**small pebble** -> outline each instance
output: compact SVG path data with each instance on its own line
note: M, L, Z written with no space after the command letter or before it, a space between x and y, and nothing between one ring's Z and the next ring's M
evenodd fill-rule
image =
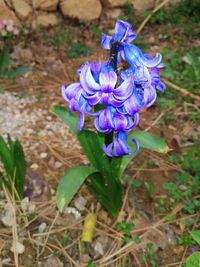
M104 254L104 252L102 244L100 242L96 242L95 247L94 245L94 250L99 254L103 256Z
M67 207L69 208L65 208L63 213L66 214L73 214L76 219L79 219L81 216L80 212L76 209L71 207Z
M43 153L40 153L40 158L45 158L49 155L45 152L41 152Z
M52 117L51 116L47 116L47 120L50 121L52 120Z
M15 210L12 205L7 204L4 209L4 211L0 214L0 218L1 222L5 225L4 226L10 227L14 225L15 221Z
M38 228L38 232L41 233L43 233L47 227L47 224L44 222L40 224Z
M31 169L35 170L39 169L37 168L39 167L37 163L33 163L30 167Z
M15 251L19 254L23 254L25 250L25 246L21 243L20 242L16 242L16 244L13 243L13 244L10 250L14 253L14 251ZM15 245L15 249L14 248Z
M61 167L62 167L62 163L58 161L56 161L55 164L55 168L57 169Z
M21 207L24 212L30 214L34 213L35 209L36 205L35 207L35 204L29 202L29 198L27 197L25 197L21 202Z
M81 196L80 197L79 196L77 200L76 198L74 205L79 211L83 211L85 208L85 206L87 202L87 200Z

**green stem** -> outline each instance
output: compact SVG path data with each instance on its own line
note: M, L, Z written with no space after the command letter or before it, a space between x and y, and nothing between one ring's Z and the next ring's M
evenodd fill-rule
M108 63L108 65L112 66L115 72L116 70L117 72L117 59L119 47L119 42L113 42L111 47L110 56Z

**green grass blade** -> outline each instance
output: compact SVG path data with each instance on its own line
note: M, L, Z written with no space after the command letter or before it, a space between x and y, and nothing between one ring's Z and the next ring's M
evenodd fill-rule
M8 75L8 79L11 80L19 77L24 75L25 74L29 71L29 67L25 65L22 65L18 67L10 71L9 71L7 75Z
M24 187L26 171L26 164L25 157L22 146L18 140L16 140L14 144L13 152L13 156L15 165L15 187L17 191L20 198L23 198L24 191Z

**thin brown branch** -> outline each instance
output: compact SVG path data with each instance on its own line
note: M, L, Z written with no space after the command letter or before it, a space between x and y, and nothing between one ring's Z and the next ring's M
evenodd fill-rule
M162 2L156 7L155 8L144 20L136 31L137 34L139 34L144 27L153 15L165 5L169 2L169 0L165 0Z
M187 90L179 86L174 84L166 79L162 78L162 81L167 85L171 87L178 92L185 96L189 96L191 98L200 102L200 96L196 95L195 95Z

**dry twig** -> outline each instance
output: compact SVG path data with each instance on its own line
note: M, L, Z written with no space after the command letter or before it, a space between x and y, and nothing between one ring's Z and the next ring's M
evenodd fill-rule
M153 15L165 5L169 2L169 0L165 0L162 2L156 7L155 8L144 20L136 31L137 34L139 34L144 27Z
M162 78L162 81L167 85L171 87L178 92L185 96L188 96L193 99L200 102L200 96L196 95L195 95L187 90L181 87L174 84L166 79Z

